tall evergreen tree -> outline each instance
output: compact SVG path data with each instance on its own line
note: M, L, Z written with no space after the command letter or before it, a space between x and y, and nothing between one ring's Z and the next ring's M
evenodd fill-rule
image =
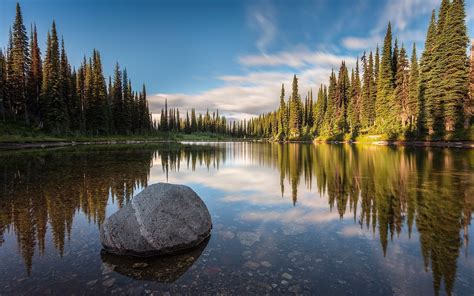
M41 54L38 42L37 29L35 24L31 29L30 48L30 53L31 63L29 69L27 80L28 85L27 90L27 109L29 113L30 118L34 119L35 122L38 123L40 118L40 112L39 107L41 91L42 81L42 63Z
M465 128L467 129L472 125L474 124L473 119L474 121L474 40L472 40L471 48L470 65L470 94L466 101L465 106Z
M418 136L423 136L429 129L433 130L434 120L432 115L435 107L435 100L432 88L433 84L431 82L433 78L432 73L435 66L434 57L434 50L436 37L437 33L435 12L433 9L430 23L427 32L427 36L425 42L424 50L421 57L420 66L420 87L419 110L417 122L417 130Z
M442 37L444 39L439 49L440 51L439 68L443 70L443 74L440 89L442 90L441 101L445 106L443 109L444 129L450 132L463 129L464 124L463 111L464 103L468 95L469 75L469 69L467 61L466 49L469 42L465 20L466 16L465 9L465 5L463 0L453 0L452 4L450 5L443 31Z
M286 139L287 135L288 118L287 115L288 113L286 109L285 94L284 84L282 84L281 91L280 99L280 103L278 115L279 115L278 127L278 131L279 135L278 136L280 140L285 139Z
M29 123L29 115L27 105L27 80L30 63L30 58L28 45L28 36L23 21L21 9L19 3L16 4L16 17L13 26L12 37L12 47L10 53L12 61L10 72L8 78L10 82L11 89L10 90L10 102L13 113L14 121L19 116L23 116L26 123Z
M385 37L380 65L379 77L377 84L376 111L376 118L375 123L377 131L385 133L393 132L395 127L396 116L394 102L393 72L392 69L392 40L391 23L389 23Z
M289 118L289 138L297 138L301 135L302 112L302 108L301 99L298 90L298 81L295 74L293 78L292 89L292 94L290 99Z
M397 56L397 67L395 77L395 104L398 116L401 122L403 127L409 126L410 109L409 111L409 64L407 55L403 44Z
M46 55L43 66L42 100L43 104L42 108L45 128L48 130L55 133L59 133L63 131L67 122L67 109L61 92L60 65L60 56L59 45L55 22L53 21L52 27L50 35L48 33L48 41Z
M414 42L413 47L411 61L410 65L409 82L409 92L407 106L407 110L409 129L411 132L415 131L416 121L418 117L419 111L421 106L419 101L420 97L420 93L419 70L417 58L416 48L416 44Z
M123 134L126 133L125 118L124 113L123 88L122 73L120 67L118 63L116 63L114 71L113 86L112 94L113 110L113 120L114 124L115 132L119 134Z
M6 121L5 108L6 88L6 62L5 57L2 50L0 48L0 114L1 120L5 122Z

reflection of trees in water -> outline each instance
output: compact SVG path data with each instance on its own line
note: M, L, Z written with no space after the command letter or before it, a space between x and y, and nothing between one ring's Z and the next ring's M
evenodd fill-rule
M45 250L45 237L49 226L54 246L62 257L66 239L70 238L74 215L79 211L83 212L89 221L100 226L105 218L108 198L120 208L131 199L138 188L146 186L148 181L153 159L160 159L164 172L180 169L180 163L184 161L186 168L194 170L197 166L218 169L221 162L225 160L225 150L207 146L197 147L170 144L161 146L98 147L84 147L56 151L24 152L6 154L0 158L0 247L3 242L4 233L11 231L15 233L20 252L24 259L28 274L30 273L36 245L41 255Z
M65 239L70 237L74 215L78 211L82 211L90 221L100 225L105 217L105 210L110 195L120 207L133 196L134 189L141 186L146 186L153 154L153 150L145 151L122 149L103 151L86 150L82 149L74 150L68 150L53 153L49 152L31 153L14 153L0 158L0 168L2 175L0 182L0 237L6 231L13 230L17 237L18 245L26 264L29 273L31 269L31 263L36 243L40 253L44 253L45 245L45 237L49 223L54 246L62 256L64 248Z
M341 145L259 144L243 143L200 146L176 145L93 149L69 149L53 153L14 153L0 158L0 246L4 231L14 231L29 272L35 247L44 253L46 232L49 222L55 248L62 254L66 237L70 236L74 214L81 210L90 221L100 225L105 217L105 211L109 197L120 207L129 201L137 187L146 186L153 159L159 160L165 173L182 169L195 170L198 166L216 170L228 159L235 159L273 168L279 171L282 196L287 185L290 189L293 204L297 205L298 186L302 180L309 189L315 187L321 196L327 196L329 208L338 212L341 218L349 213L359 225L379 234L384 255L390 241L400 234L405 224L410 238L415 222L419 235L421 250L427 271L430 265L433 273L435 291L439 291L443 279L447 293L451 293L455 280L457 259L464 239L464 247L467 253L468 229L474 207L474 180L472 174L473 153L469 150L395 148L389 147Z
M442 149L422 149L343 145L268 145L265 149L272 150L262 155L268 155L267 164L279 167L283 194L285 180L291 185L293 204L297 202L297 187L302 177L308 187L312 186L313 175L319 194L327 196L330 209L337 210L341 218L349 211L360 225L378 232L384 255L386 255L388 242L401 233L403 225L406 225L410 238L415 220L419 232L421 247L426 269L431 265L433 273L435 291L439 292L443 278L446 291L449 295L453 288L456 274L457 260L462 244L460 234L462 229L466 252L468 239L468 228L474 208L474 182L472 174L472 151Z

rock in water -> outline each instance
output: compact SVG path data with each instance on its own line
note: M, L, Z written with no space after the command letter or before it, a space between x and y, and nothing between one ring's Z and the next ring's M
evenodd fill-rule
M108 252L121 255L148 256L162 255L176 253L197 246L209 236L212 226L211 218L207 207L198 195L188 186L160 183L149 186L133 198L131 202L105 220L100 230L100 238L104 249Z

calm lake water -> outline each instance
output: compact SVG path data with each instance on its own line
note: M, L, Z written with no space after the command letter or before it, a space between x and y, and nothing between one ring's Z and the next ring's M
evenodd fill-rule
M472 228L474 205L474 150L342 145L242 143L215 144L173 144L134 146L83 147L36 151L0 152L0 295L87 294L141 295L146 294L246 294L415 295L449 294L474 295L474 232ZM127 203L146 186L158 182L180 183L191 187L205 200L214 221L210 240L191 252L173 257L145 259L119 258L102 252L98 232L105 218Z

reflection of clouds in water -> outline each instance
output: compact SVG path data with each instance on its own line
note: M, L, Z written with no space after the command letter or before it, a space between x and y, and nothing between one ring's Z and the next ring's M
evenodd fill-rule
M304 209L296 207L291 209L285 210L284 212L274 211L258 211L244 212L241 216L243 220L252 221L278 222L285 223L307 224L312 223L325 223L334 221L340 219L338 212L323 212L311 210Z

